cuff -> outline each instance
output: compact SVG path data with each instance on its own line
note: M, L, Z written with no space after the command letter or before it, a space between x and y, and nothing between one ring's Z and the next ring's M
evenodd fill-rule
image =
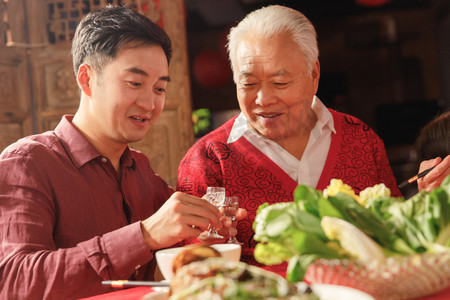
M112 232L107 233L103 237L106 252L110 261L112 269L112 273L116 274L118 278L128 278L133 273L135 269L149 262L153 257L153 252L148 247L144 239L142 234L140 222L136 222L126 226Z

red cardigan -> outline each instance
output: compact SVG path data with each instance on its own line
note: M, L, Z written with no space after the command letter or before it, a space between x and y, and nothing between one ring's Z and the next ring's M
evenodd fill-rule
M178 172L178 190L198 196L204 196L207 186L225 186L228 195L235 195L241 198L240 206L248 211L248 217L238 222L238 240L244 243L242 260L254 264L253 251L256 244L253 238L254 233L252 226L259 205L265 202L272 203L293 201L293 192L298 184L277 165L246 139L242 137L233 143L226 144L235 119L233 118L217 129L206 135L191 147L181 162ZM358 195L361 190L382 182L390 189L393 196L401 195L391 169L389 163L382 140L365 124L360 120L349 115L330 110L334 120L336 134L333 133L330 148L325 165L316 189L321 190L326 188L332 178L338 178L353 188Z

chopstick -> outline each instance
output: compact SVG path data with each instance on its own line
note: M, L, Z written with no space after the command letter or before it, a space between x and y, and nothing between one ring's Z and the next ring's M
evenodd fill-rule
M107 285L116 288L120 288L128 286L140 286L159 287L169 287L169 282L164 282L144 281L139 281L119 280L111 280L109 281L102 281L102 285Z
M399 186L401 188L407 185L408 184L412 183L416 181L420 178L423 177L431 171L435 166L432 167L423 171L407 180L401 183Z

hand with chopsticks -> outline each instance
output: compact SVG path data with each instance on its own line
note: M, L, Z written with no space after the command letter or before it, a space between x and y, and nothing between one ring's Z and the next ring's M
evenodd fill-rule
M433 159L422 161L421 165L420 163L419 173L425 170L434 166L433 170L432 170L427 174L423 177L417 180L418 186L419 191L425 190L430 191L434 188L440 186L442 182L446 177L450 175L450 154L443 159L439 157Z

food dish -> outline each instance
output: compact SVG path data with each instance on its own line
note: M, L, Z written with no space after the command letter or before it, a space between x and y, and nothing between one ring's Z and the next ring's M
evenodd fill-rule
M143 300L160 300L171 299L175 300L208 299L245 299L250 298L254 299L325 300L329 299L338 300L342 299L373 300L374 298L360 291L348 287L318 284L309 286L305 283L290 283L283 277L273 272L254 266L239 261L240 253L236 256L236 251L233 245L216 245L210 246L201 244L184 247L164 250L159 254L170 253L169 259L161 261L161 256L158 262L167 264L169 260L174 274L170 281L170 288L158 289L144 297ZM342 298L337 298L340 294Z
M212 247L206 245L200 244L195 244L188 247L177 255L175 257L172 263L172 271L175 275L178 269L186 265L195 261L199 261L203 260L207 258L216 257L221 257L221 253Z
M157 251L155 254L159 269L166 280L171 280L173 276L173 271L172 269L174 258L184 250L188 249L190 247L177 247L175 248L170 248L162 250ZM215 244L210 246L219 252L224 259L234 261L239 261L241 254L241 246L238 244Z
M390 257L383 263L363 264L356 261L348 260L331 260L321 259L317 261L309 267L305 275L305 280L313 284L332 284L350 287L364 291L378 299L389 300L408 299L426 296L441 291L450 285L450 251L439 253L424 253L415 255Z
M226 260L217 257L193 262L178 269L170 284L172 294L171 299L177 300L196 299L219 299L223 298L228 299L291 299L295 295L295 300L316 300L318 299L307 286L301 290L294 284L290 283L283 277L275 273L241 262Z
M361 291L351 288L342 286L326 284L313 284L311 287L315 293L319 296L320 300L349 300L347 299L356 300L376 300L371 296ZM167 291L161 291L163 290L154 292L148 294L143 297L142 300L169 300L169 296Z

